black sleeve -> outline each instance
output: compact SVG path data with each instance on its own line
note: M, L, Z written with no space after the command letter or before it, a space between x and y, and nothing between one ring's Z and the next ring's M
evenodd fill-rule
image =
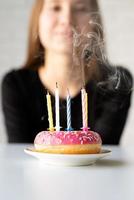
M118 85L118 89L114 91L114 89L105 91L102 96L103 96L101 102L101 113L97 120L96 121L95 126L95 130L101 133L103 144L119 144L120 139L127 119L129 108L130 108L132 91L133 85L133 80L131 75L128 70L120 67L117 69L120 70L120 85ZM112 87L110 86L110 88L114 88Z
M5 124L7 131L8 138L8 142L19 143L24 143L31 142L30 139L29 117L29 115L26 101L20 89L12 72L10 72L3 78L2 85L2 107L4 115Z
M110 99L108 98L103 102L102 103L101 109L102 109L101 115L99 117L96 121L95 126L95 130L99 133L100 133L102 138L103 144L119 144L120 139L122 134L125 123L127 119L128 112L130 105L130 98L131 94L130 94L126 96L122 96L122 100L121 101L121 97L114 96L111 98Z

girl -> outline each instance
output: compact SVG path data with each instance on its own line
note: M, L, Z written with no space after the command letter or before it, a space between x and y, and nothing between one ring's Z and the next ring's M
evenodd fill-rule
M24 143L33 141L37 133L49 127L48 118L46 96L48 90L52 98L53 118L55 115L55 99L54 97L56 82L58 83L60 99L60 124L64 130L66 127L66 97L68 88L71 96L72 118L72 127L77 130L82 127L81 98L80 89L84 86L89 96L88 117L89 128L101 134L103 144L118 144L126 121L130 102L132 83L132 78L129 72L125 69L121 67L114 67L109 64L104 56L105 51L103 34L97 1L93 0L36 0L33 10L29 30L29 42L26 63L21 69L11 71L4 77L2 85L2 103L8 137L8 142Z

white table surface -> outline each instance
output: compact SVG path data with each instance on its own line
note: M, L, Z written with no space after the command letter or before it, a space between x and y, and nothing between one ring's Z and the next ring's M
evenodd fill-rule
M0 199L3 200L91 200L134 200L134 147L113 147L115 146L105 147L106 148L110 148L112 151L112 155L103 159L99 161L95 164L90 166L78 167L60 167L43 165L40 161L33 157L24 153L24 148L30 145L2 145L1 143L0 148Z

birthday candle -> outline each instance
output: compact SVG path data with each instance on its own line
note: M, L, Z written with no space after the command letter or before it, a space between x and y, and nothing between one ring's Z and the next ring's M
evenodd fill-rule
M88 127L88 93L86 91L86 127Z
M68 132L70 130L72 130L71 123L71 98L69 92L69 90L66 91L68 91L67 96L67 128Z
M83 124L83 128L87 128L87 102L86 98L87 100L86 96L86 92L84 88L82 89L81 90L82 104L82 116Z
M59 105L59 91L57 83L56 84L55 98L55 105L56 119L56 131L60 131L60 118Z
M49 93L49 91L47 95L46 94L47 102L48 116L49 125L49 129L50 131L54 131L53 121L52 110L51 97Z

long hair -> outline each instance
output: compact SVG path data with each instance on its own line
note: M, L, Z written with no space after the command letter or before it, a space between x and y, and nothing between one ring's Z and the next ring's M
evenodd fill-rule
M30 20L29 27L28 41L27 52L26 61L24 65L25 68L35 68L37 65L37 67L43 64L44 62L44 48L41 43L40 41L39 34L39 18L44 2L44 0L36 0L33 6Z
M40 41L39 34L39 19L42 8L44 4L44 0L35 0L35 2L33 6L31 15L29 27L28 44L26 59L24 66L26 68L30 68L32 69L37 68L42 65L44 64L45 60L45 50ZM99 13L99 7L97 1L98 0L91 0L90 3L91 10L89 10L93 13ZM97 18L96 19L97 24L101 24L102 26L101 18L99 14ZM97 32L98 30L95 29L95 25L93 30Z

